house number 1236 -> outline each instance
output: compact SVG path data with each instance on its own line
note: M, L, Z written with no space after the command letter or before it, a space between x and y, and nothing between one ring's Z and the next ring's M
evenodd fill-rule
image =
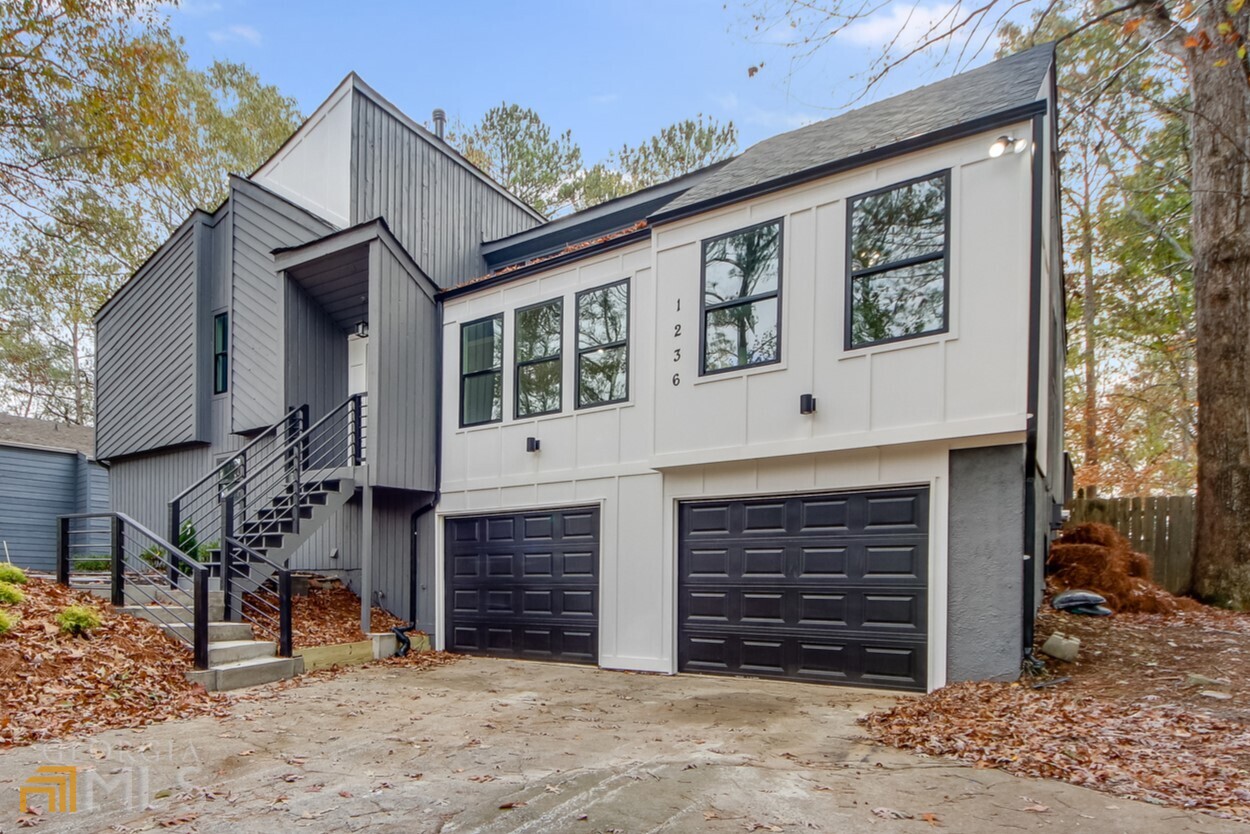
M678 386L681 384L680 373L673 373L671 380L673 386ZM682 327L680 323L674 325L674 331L673 336L676 339L681 337ZM678 348L673 350L673 362L679 362L681 358L681 349ZM680 313L681 307L681 301L679 297L676 302L676 311Z

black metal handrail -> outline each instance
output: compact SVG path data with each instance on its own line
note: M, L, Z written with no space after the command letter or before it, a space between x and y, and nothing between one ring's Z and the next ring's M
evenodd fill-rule
M209 568L124 513L112 512L69 514L58 517L57 582L65 586L70 586L75 563L82 559L73 555L75 534L85 532L93 536L99 536L100 529L74 530L75 522L105 519L109 520L109 542L107 552L110 581L110 600L115 607L124 607L128 592L147 600L147 607L158 606L172 619L168 622L189 626L190 637L175 628L171 630L175 637L187 643L192 649L195 668L208 669L209 615L208 592ZM189 576L192 584L189 607L165 605L162 594L167 589L177 589L180 576ZM190 616L183 613L188 607Z
M306 404L291 409L278 421L264 430L247 444L185 489L167 503L167 539L180 545L184 544L183 525L189 522L194 526L196 543L220 542L221 531L215 527L219 521L218 506L224 486L231 486L249 473L249 457L264 443L276 444L301 433L307 422L308 408ZM222 482L227 478L234 478L229 485ZM267 460L271 453L266 453L263 460Z
M292 571L275 563L262 554L233 538L227 537L223 542L227 550L238 550L246 557L247 563L264 565L270 568L276 580L278 605L274 605L259 595L260 587L250 594L240 594L239 613L243 619L250 619L258 625L265 625L261 621L267 622L271 631L278 635L278 655L290 658L293 650L291 582ZM271 610L266 614L260 605L267 606ZM231 565L228 570L236 570L235 566ZM250 617L245 609L251 609ZM275 617L277 628L273 627Z

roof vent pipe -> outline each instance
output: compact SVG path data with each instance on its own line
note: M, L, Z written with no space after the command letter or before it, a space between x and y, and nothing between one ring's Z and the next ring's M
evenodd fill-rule
M432 116L435 128L435 133L439 139L443 139L445 130L446 118L446 112L441 108L437 108L433 110Z

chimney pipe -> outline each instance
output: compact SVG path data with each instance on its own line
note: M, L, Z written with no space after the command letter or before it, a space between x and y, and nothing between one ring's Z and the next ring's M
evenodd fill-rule
M445 130L446 118L446 112L441 108L435 108L432 115L435 128L435 132L438 138L443 139Z

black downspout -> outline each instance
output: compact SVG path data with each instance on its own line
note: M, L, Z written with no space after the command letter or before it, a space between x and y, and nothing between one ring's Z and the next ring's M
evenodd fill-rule
M1032 211L1028 353L1027 418L1025 453L1022 625L1022 664L1026 671L1036 668L1037 662L1033 655L1036 583L1037 483L1037 462L1040 355L1042 241L1044 170L1044 126L1042 114L1033 118Z
M410 575L410 616L408 626L391 629L398 639L397 656L405 656L410 650L412 644L406 634L417 628L417 603L420 585L418 569L419 561L418 526L421 518L435 508L441 497L441 476L443 361L443 302L437 299L437 339L435 347L436 378L437 382L435 397L435 490L429 501L414 512L411 518Z

